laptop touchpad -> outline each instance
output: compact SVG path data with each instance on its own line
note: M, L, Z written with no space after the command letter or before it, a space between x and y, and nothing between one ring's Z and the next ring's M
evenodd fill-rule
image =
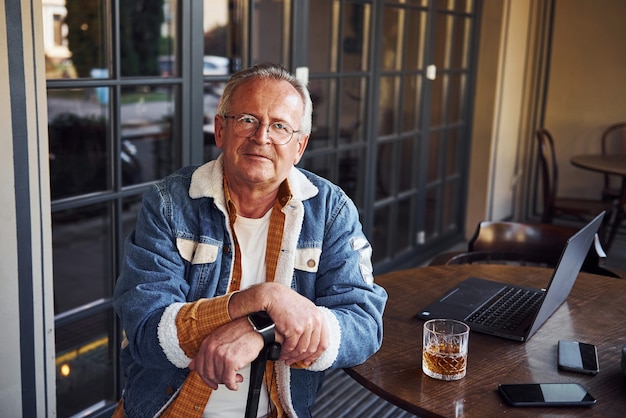
M505 287L502 283L471 277L461 283L441 298L430 305L418 313L417 316L423 319L434 318L444 318L463 319L468 315L480 307L503 288Z
M482 284L477 286L468 281L461 284L451 292L444 296L440 301L441 302L474 309L479 307L501 289L503 286L499 284L492 286Z

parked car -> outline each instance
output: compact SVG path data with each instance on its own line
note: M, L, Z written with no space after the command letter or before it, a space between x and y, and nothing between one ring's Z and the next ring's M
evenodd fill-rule
M203 58L203 76L210 76L225 75L229 74L229 68L230 60L225 57L209 55L205 55Z

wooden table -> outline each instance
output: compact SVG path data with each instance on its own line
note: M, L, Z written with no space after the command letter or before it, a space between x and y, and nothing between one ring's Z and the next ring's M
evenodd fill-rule
M626 378L620 369L621 349L626 343L626 280L581 273L568 299L527 343L521 343L478 333L470 333L467 375L463 379L451 382L435 380L423 374L421 367L422 333L423 321L413 317L418 310L441 295L452 286L471 275L504 282L519 283L538 288L547 286L552 270L547 268L497 265L471 264L448 266L433 266L392 272L376 277L376 282L387 290L389 298L384 315L384 337L381 349L364 364L348 369L347 373L369 390L396 405L421 417L485 417L626 416ZM498 383L521 383L527 382L579 382L597 399L597 404L590 408L514 408L507 405L496 391ZM559 339L575 340L596 344L598 348L600 374L593 376L557 370L557 343Z
M621 222L625 219L626 215L624 209L626 202L626 154L612 154L608 155L596 154L586 154L571 157L570 162L575 166L580 168L605 174L616 175L622 177L621 196L617 204L617 208L608 240L606 242L607 250L611 246Z

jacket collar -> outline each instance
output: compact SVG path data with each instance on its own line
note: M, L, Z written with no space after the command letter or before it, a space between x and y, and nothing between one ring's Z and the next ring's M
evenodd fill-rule
M189 196L193 199L203 198L208 197L213 198L216 204L221 207L225 208L225 200L223 186L223 155L220 154L216 160L210 161L197 168L192 175L191 182L189 189ZM318 194L318 189L297 167L292 167L287 179L293 195L292 200L303 201L313 197Z

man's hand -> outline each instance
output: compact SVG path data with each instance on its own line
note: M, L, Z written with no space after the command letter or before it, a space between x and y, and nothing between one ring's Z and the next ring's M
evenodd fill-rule
M257 358L264 345L262 336L254 331L247 318L243 317L221 326L204 339L195 358L190 363L189 368L197 372L211 389L217 389L219 384L224 384L229 390L238 390L238 383L242 383L243 377L236 372L243 368Z
M313 363L328 348L329 338L326 323L323 313L319 310L313 302L287 287L282 285L277 285L272 288L273 297L269 298L265 309L273 320L276 327L277 339L282 345L281 355L280 359L285 361L288 366L297 362L301 362L307 366Z
M325 351L329 344L329 337L324 315L313 302L286 286L278 283L268 282L253 286L245 290L235 293L231 298L229 304L229 315L233 318L240 318L257 311L266 311L275 323L276 339L282 346L280 359L291 365L297 362L301 362L307 366L314 362Z

